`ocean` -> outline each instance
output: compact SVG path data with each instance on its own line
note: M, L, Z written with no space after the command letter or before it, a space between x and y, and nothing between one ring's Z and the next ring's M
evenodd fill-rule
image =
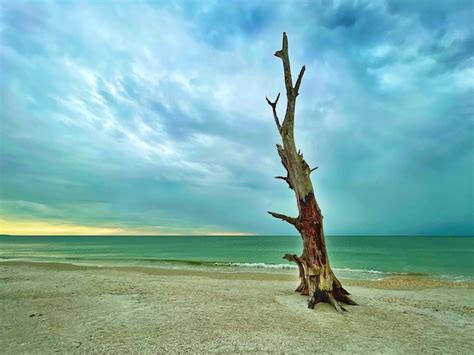
M287 262L282 257L285 253L300 254L302 249L301 239L297 236L131 236L47 236L24 236L20 237L2 236L0 240L0 261L12 260L23 261L52 262L105 266L110 265L181 268L185 267L216 268L231 270L242 268L248 269L283 270L295 268L295 265ZM344 278L378 279L392 275L416 275L424 277L462 281L474 279L474 264L473 259L474 237L398 237L328 236L326 240L331 264L337 276Z

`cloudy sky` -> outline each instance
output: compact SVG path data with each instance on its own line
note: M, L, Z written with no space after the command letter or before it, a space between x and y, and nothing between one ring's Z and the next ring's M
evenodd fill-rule
M438 235L474 234L473 196L474 34L472 23L474 8L472 0L314 1L229 1L85 2L28 2L0 0L1 179L0 184L1 232L27 234L43 233L128 234L295 234L290 226L265 214L267 210L296 214L294 196L283 182L272 177L284 173L274 146L279 139L265 95L273 98L284 89L281 61L272 54L281 47L281 32L288 32L293 72L305 64L307 69L299 94L296 121L296 141L311 166L319 166L312 179L325 219L327 235L369 234ZM284 108L284 100L280 100L280 113Z

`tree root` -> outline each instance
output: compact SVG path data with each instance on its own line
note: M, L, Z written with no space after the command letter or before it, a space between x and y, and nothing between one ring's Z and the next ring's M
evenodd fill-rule
M342 314L347 311L348 310L338 303L340 302L345 303L351 305L358 305L345 295L339 294L344 297L334 297L334 291L330 292L320 290L316 289L312 296L308 299L308 308L314 309L315 305L319 303L329 303L335 308L338 313Z
M335 308L337 312L341 314L345 311L347 311L344 307L340 306L338 302L337 302L332 294L328 294L329 303Z
M345 290L340 288L338 289L334 289L332 292L333 297L338 301L350 305L356 305L358 304L354 301L349 297L348 298L349 293Z
M296 256L298 255L285 254L283 258L291 262L295 262L297 264L299 272L300 283L296 289L295 288L295 292L300 292L301 296L302 295L308 296L309 294L308 288L308 284L305 274L306 276L306 268L304 260L300 257Z
M351 305L356 305L358 304L349 297L350 293L345 289L342 286L340 282L329 268L328 277L332 278L332 290L322 290L319 283L319 278L315 276L308 276L308 268L304 259L296 255L286 254L283 258L289 261L295 262L298 266L299 271L300 283L294 292L298 292L302 295L309 296L308 301L308 308L313 309L317 303L328 303L332 305L338 313L342 314L342 313L347 311L340 303ZM310 289L313 290L311 295Z

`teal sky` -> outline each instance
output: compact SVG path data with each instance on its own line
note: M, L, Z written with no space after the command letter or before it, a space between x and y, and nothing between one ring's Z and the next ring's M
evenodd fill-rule
M293 215L296 210L293 192L273 176L284 173L274 146L280 141L265 96L272 98L284 90L281 62L272 54L281 47L281 32L288 32L293 71L307 65L296 112L296 140L310 166L319 166L312 179L324 215L327 234L474 235L473 197L474 35L474 4L470 0L316 1L166 1L151 2L101 1L28 2L0 0L0 166L1 170L0 191L1 221L12 228L28 223L75 226L138 233L176 234L241 233L270 234L294 234L291 227L266 215L267 209Z

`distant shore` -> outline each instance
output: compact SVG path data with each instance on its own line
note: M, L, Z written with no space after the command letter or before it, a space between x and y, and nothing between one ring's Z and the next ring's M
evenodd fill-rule
M347 307L349 312L342 316L325 304L317 305L315 310L307 310L305 298L293 292L297 282L295 273L225 271L128 267L101 267L51 263L1 262L0 267L0 297L2 308L0 347L4 353L65 353L115 352L126 353L147 352L275 352L296 353L300 352L349 353L442 353L465 354L470 353L474 345L472 341L474 304L472 282L451 282L410 277L391 277L380 281L350 280L343 281L360 306Z

